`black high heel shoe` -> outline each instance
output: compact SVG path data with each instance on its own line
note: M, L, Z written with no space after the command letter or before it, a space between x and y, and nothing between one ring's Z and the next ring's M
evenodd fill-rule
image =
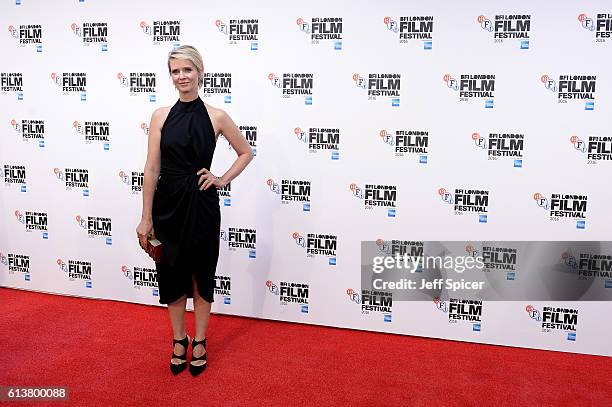
M206 338L201 341L196 341L194 337L192 343L192 356L191 361L189 365L189 369L192 376L196 376L203 372L207 365L206 361L207 357L207 351L201 357L194 357L193 352L196 346L201 345L204 347L204 351L206 351ZM201 365L194 365L193 362L195 361L199 361L202 360L205 362Z
M183 361L177 364L170 362L170 368L171 372L175 375L179 374L187 368L187 351L189 344L190 339L187 334L182 340L173 339L173 348L172 359L177 359ZM177 355L174 351L174 344L181 344L184 348L184 353L181 355Z

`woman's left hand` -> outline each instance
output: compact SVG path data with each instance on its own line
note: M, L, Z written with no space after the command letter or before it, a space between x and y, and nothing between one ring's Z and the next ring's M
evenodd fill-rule
M196 173L200 176L198 182L199 187L200 191L208 189L210 186L214 186L218 189L225 186L219 177L214 176L210 171L205 168L203 168Z

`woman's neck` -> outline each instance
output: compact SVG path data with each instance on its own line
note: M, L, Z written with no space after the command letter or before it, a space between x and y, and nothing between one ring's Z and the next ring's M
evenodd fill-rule
M197 91L193 92L185 93L179 92L179 100L183 102L190 102L198 98L198 92Z

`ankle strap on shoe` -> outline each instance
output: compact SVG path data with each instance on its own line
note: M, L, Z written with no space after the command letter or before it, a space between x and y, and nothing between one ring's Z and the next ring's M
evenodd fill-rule
M195 338L192 341L192 356L191 360L192 362L201 360L206 361L207 359L207 352L204 352L204 354L198 357L194 356L193 352L196 347L196 346L201 345L205 348L203 349L206 350L206 338L200 341L196 341ZM191 364L190 366L195 367L196 366ZM202 365L200 366L206 366L204 365L206 364Z
M189 338L187 334L184 339L178 340L173 338L173 345L178 343L179 344L184 345L182 346L187 347L189 343Z
M206 345L206 338L200 341L196 341L195 338L192 341L192 348L196 346L201 344L202 345L205 347Z

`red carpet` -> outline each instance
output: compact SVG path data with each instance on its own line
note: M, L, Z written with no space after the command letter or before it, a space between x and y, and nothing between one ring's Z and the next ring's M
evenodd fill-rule
M186 371L174 378L167 367L171 352L171 333L166 309L118 302L81 299L0 288L0 342L3 348L0 358L0 386L69 386L71 399L67 402L9 403L13 405L179 406L334 405L356 406L379 405L577 405L608 406L612 404L612 365L611 358L483 345L320 327L225 316L212 316L208 333L209 367L200 377L194 378ZM191 335L193 325L193 313L187 313L187 325Z

